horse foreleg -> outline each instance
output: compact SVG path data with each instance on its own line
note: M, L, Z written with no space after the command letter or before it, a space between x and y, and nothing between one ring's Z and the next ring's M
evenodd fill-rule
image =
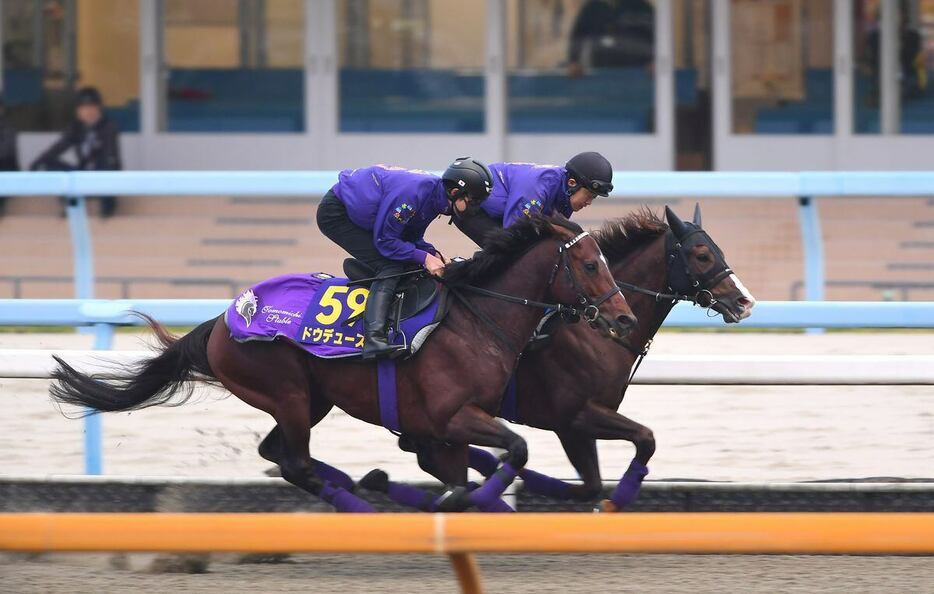
M481 508L495 505L526 463L528 458L528 450L525 440L478 407L467 405L458 411L449 421L442 437L448 441L458 443L468 443L499 448L507 450L505 460L487 480L464 499L438 502L441 507L451 506L458 509L465 502Z
M402 435L399 440L399 449L417 454L419 465L422 469L450 487L467 487L456 491L460 498L466 497L466 492L478 488L477 483L467 483L466 446L449 444L431 439L421 439L408 435ZM439 504L456 492L451 489L439 497L435 493L408 484L391 481L386 472L375 468L358 482L361 487L387 494L390 499L404 506L428 512L437 511ZM481 511L492 512L510 512L515 511L501 499L488 503L484 503L478 506Z
M610 505L605 507L612 511L630 504L636 499L644 478L649 473L647 465L655 450L655 438L650 429L598 403L589 402L572 423L574 430L586 434L595 439L609 439L630 441L636 448L636 454L614 490L609 501Z
M526 467L519 471L519 476L523 481L524 490L538 495L563 500L575 500L584 501L591 500L599 494L602 486L598 468L596 466L596 454L595 441L585 436L580 437L575 435L565 443L565 437L558 433L569 457L585 484L574 484L540 473ZM491 476L496 470L500 460L493 454L480 448L470 447L470 467L487 477Z

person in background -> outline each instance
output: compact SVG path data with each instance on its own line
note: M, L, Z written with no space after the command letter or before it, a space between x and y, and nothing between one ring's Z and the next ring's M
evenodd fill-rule
M571 30L568 59L568 75L575 78L583 74L585 65L594 68L642 67L651 70L654 60L654 7L644 0L589 0L582 5Z
M119 147L119 132L115 124L107 118L103 111L103 101L100 93L95 87L82 87L76 95L75 118L55 143L36 158L30 166L30 170L65 171L113 171L122 169ZM116 209L116 196L101 197L101 216L105 218L113 215ZM71 149L75 150L76 164L63 161L62 156Z
M20 171L17 148L17 133L13 126L6 121L5 114L5 103L2 95L0 95L0 171ZM6 205L7 197L0 196L0 217L4 214Z

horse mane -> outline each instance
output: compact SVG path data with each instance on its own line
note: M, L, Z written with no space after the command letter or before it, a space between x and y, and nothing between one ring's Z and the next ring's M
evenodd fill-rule
M617 262L630 254L635 250L665 233L670 228L662 219L647 207L644 206L624 217L607 221L601 228L592 233L603 253L610 262Z
M547 217L536 215L518 222L507 228L493 230L486 235L484 249L475 253L471 259L450 263L445 267L443 277L449 286L479 285L501 274L508 268L515 263L516 259L544 239L550 237L559 237L552 225L569 230L576 235L583 232L582 227L558 214Z

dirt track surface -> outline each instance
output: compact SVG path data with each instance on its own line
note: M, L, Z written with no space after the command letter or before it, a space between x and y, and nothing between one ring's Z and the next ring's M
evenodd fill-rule
M652 479L679 477L738 481L787 481L876 476L930 477L934 466L934 389L930 386L636 386L629 391L619 411L654 429L658 447L650 466ZM260 477L269 464L257 456L255 447L274 423L269 416L222 392L205 390L186 406L103 415L105 474L243 477ZM83 470L83 422L66 419L48 401L48 381L0 379L5 414L0 417L0 475L80 474ZM653 346L653 354L873 354L933 354L932 333L724 334L662 333ZM397 480L427 480L412 456L398 450L394 436L384 429L359 422L335 410L311 432L311 453L358 478L377 466ZM529 440L530 468L559 477L575 476L554 434L514 425L510 426ZM89 348L91 336L72 334L0 335L0 348ZM599 443L604 478L618 477L632 457L632 445L617 441ZM141 348L143 335L119 334L117 348Z
M607 555L582 555L485 555L478 558L486 592L508 594L524 592L552 593L585 592L695 593L700 592L799 592L803 593L856 592L934 592L934 557ZM243 563L237 555L216 556L201 574L153 573L152 564L167 567L166 558L157 559L152 555L60 555L36 557L0 556L0 590L13 593L62 592L74 593L185 592L222 592L226 594L272 592L395 592L440 594L459 591L446 557L419 555L299 555L275 564Z

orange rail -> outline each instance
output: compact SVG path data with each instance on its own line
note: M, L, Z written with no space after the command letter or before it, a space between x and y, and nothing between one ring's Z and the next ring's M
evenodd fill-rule
M934 554L934 513L657 513L581 514L577 513L473 514L240 514L163 513L139 514L73 513L0 513L0 550L35 551L320 552L400 553L519 552L608 552L667 553Z

